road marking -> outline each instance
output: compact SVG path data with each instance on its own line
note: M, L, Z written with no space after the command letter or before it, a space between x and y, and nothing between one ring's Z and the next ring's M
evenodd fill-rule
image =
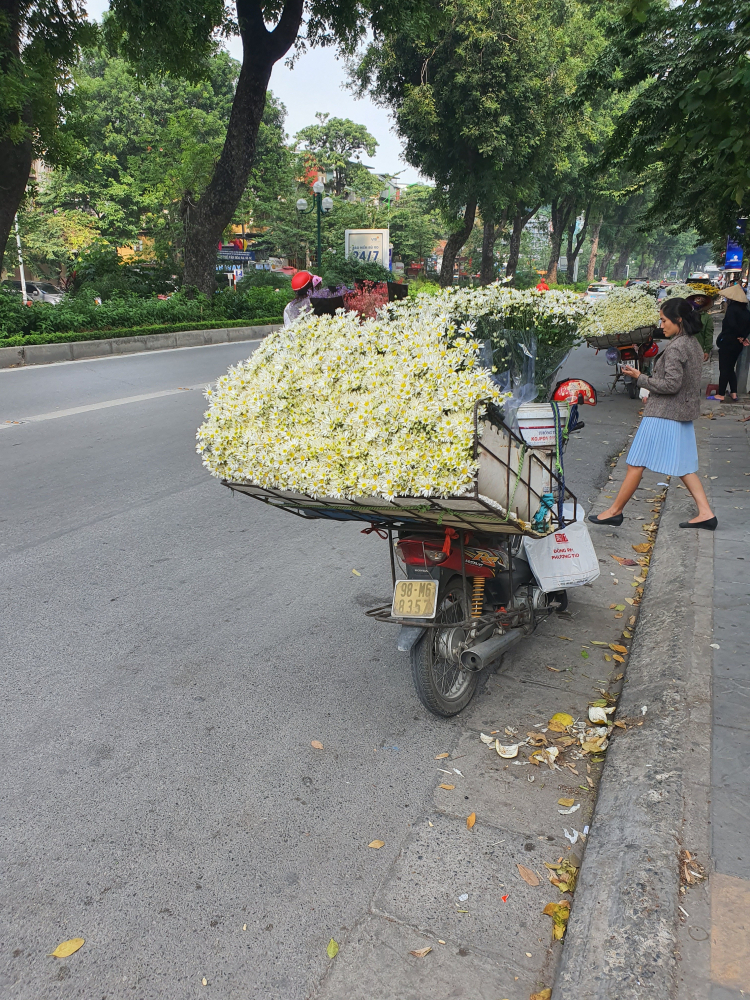
M97 410L173 395L186 391L197 390L202 390L206 387L202 384L195 386L182 387L126 397L35 415L29 416L19 420L11 420L0 423L0 430L27 423L40 422Z

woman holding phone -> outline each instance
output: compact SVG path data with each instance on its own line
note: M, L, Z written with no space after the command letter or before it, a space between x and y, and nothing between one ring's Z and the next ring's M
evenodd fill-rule
M589 515L589 521L595 524L618 526L623 522L623 509L638 487L645 469L664 475L680 477L696 503L699 512L691 520L679 523L681 528L701 528L714 531L718 522L710 507L698 474L698 456L693 422L700 414L700 395L703 348L696 338L701 328L700 316L686 299L677 297L664 300L661 306L660 325L669 342L656 361L652 376L647 376L630 366L622 364L622 373L638 380L636 385L648 391L643 417L626 459L628 470L613 504L599 515Z

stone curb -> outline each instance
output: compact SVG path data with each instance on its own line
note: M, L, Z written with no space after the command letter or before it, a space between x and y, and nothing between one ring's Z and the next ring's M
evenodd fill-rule
M277 325L263 325L220 329L179 331L168 333L63 343L0 348L0 369L31 365L44 364L142 352L211 345L262 339L281 327Z
M611 1000L612 996L673 998L676 988L679 911L679 855L684 814L684 797L696 742L690 726L690 692L694 686L696 644L703 645L698 633L704 618L694 597L699 579L713 576L712 558L695 532L678 529L678 521L687 515L673 479L660 514L660 523L616 717L643 719L643 725L616 734L608 751L552 1000Z

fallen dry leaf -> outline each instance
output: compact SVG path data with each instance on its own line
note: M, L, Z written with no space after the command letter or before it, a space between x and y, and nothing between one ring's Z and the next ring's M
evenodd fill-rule
M623 729L627 729L626 724L622 721L619 720L614 722L614 726Z
M444 759L449 757L449 753L442 753L433 758L436 760Z
M562 672L560 668L557 668L550 666L545 667L550 671L557 672Z
M605 653L604 656L605 661L610 662L611 662L612 658L609 653Z
M619 663L623 663L625 662L623 657L622 656L617 654L613 654L613 660L614 660Z
M607 642L603 641L599 641L591 640L591 644L593 645L600 646L606 646L610 645ZM610 607L615 608L615 604Z
M623 617L623 613L621 612L619 612L614 615L615 620L616 619L619 619Z
M624 678L624 674L622 672L614 677L615 682Z
M636 617L637 616L633 615L628 618L628 624L631 626L635 625L636 621Z
M311 741L311 745L313 748L321 750L324 749L323 745L320 741L316 740L312 740L314 741Z
M633 550L640 553L648 553L653 546L651 542L644 542L632 546Z
M558 804L565 807L569 807L574 805L575 800L572 798L558 798Z
M634 566L638 564L634 560L627 558L610 555L619 565L624 566Z
M558 635L557 638L568 641L573 641L570 637L563 635Z
M361 576L361 573L355 569L352 569L352 573L356 576Z
M560 940L563 938L570 913L570 905L569 901L565 900L558 903L550 903L543 909L543 914L551 917L553 922L553 936L555 940Z
M415 957L419 958L423 958L432 951L432 946L428 946L421 949L413 950L410 951L409 954Z
M368 847L374 849L378 850L384 846L385 842L381 840L374 840L368 844Z
M627 653L627 647L614 643L610 643L609 648L616 652Z
M202 985L205 986L209 985L206 977L203 977L202 981Z
M455 785L451 784L440 784L439 787L446 790L451 790L455 789Z
M551 988L547 988L535 993L530 996L530 1000L551 1000L551 996L552 992Z
M610 604L609 609L611 610L616 608L616 605L614 604Z
M467 818L466 825L468 829L472 829L475 824L476 820L476 813L472 812Z
M337 942L332 938L331 938L326 949L329 959L333 959L337 955L339 950L339 946Z
M51 954L52 957L61 958L66 958L78 951L85 943L85 938L73 938L60 943Z
M532 887L539 886L540 882L536 874L529 868L517 862L517 867L520 875L525 883Z
M630 598L626 598L626 603L632 606L636 603L635 602L634 599Z

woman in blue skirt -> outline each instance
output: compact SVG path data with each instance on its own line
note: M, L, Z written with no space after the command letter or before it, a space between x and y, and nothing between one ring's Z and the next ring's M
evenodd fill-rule
M646 468L659 474L680 477L697 504L698 514L690 520L680 523L680 527L715 530L718 522L709 505L698 474L698 456L693 422L700 414L700 390L703 350L695 335L701 330L700 316L685 299L676 297L664 300L661 308L660 325L669 342L657 360L650 378L628 365L621 366L623 373L637 380L638 387L649 390L644 415L627 456L628 469L615 501L599 515L590 515L588 520L596 524L619 526L623 520L623 508L636 491Z

